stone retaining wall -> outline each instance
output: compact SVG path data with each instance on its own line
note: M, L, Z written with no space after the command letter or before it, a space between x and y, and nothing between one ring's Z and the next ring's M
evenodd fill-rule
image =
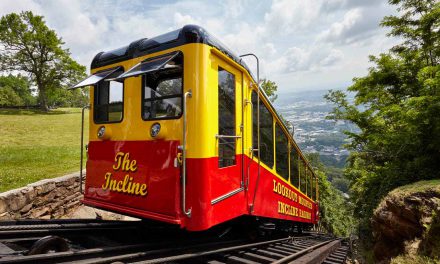
M10 220L30 218L37 218L44 219L59 218L78 206L82 197L79 191L79 172L56 178L43 180L33 183L21 188L8 191L0 194L0 220ZM83 175L85 178L85 170Z

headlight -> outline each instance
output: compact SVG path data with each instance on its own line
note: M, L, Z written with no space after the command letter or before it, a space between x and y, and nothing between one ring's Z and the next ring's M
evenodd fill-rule
M100 138L102 139L104 137L105 133L105 128L106 127L102 126L98 129L97 135L99 139Z
M150 135L153 137L155 137L159 134L161 127L162 126L158 123L154 123L151 127Z

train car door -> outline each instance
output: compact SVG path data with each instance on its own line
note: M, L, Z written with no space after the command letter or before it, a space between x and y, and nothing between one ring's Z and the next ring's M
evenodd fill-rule
M217 169L211 182L211 189L212 199L211 204L216 204L243 191L243 161L242 152L244 129L243 130L242 99L243 95L242 86L242 72L216 56L214 57L212 67L217 71L217 87L211 87L217 91L218 112L217 119L213 121L218 123L218 128L216 136L216 148L218 156Z

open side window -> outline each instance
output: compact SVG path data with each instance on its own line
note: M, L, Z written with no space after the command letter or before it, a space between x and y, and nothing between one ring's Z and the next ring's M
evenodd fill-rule
M285 179L288 180L289 178L289 170L288 165L289 159L288 142L288 138L283 131L280 125L281 124L276 123L275 129L276 157L276 169L277 173Z
M145 62L142 67L140 64L137 71L136 67L131 68L136 72L142 72L143 76L142 101L142 116L143 120L169 119L178 118L182 115L183 74L183 54L180 52L176 52L159 58L154 58Z
M114 78L122 74L123 72L122 68L120 67L116 67L118 68L109 69L102 71L96 73L89 76L72 87L70 89L82 88L83 87L95 85L106 78L111 76Z
M124 73L116 77L109 79L112 80L123 79L127 78L146 74L161 70L167 70L167 69L179 67L176 63L175 60L178 56L182 57L182 53L178 51L172 53L157 57L147 59L137 64L128 70ZM183 66L180 64L180 68Z
M109 123L118 122L122 121L123 117L123 97L124 85L123 80L111 81L100 81L95 85L94 92L94 105L93 109L94 113L94 123ZM106 76L111 78L119 75L123 72L122 68L119 69Z

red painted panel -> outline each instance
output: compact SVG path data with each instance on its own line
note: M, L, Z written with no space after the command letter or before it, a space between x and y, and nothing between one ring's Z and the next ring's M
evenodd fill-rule
M186 189L187 201L186 206L191 209L191 218L186 217L181 213L180 194L181 185L180 176L180 168L174 167L174 160L177 154L178 141L157 141L134 141L116 142L112 141L90 142L88 155L86 187L84 200L86 204L97 207L141 217L178 224L192 231L204 230L218 224L246 214L250 214L263 217L273 218L312 223L317 220L316 215L317 206L309 199L264 168L260 167L261 175L257 186L257 163L245 156L244 161L245 182L249 182L248 188L213 205L211 200L240 187L241 177L241 168L238 174L233 170L242 166L242 156L238 154L236 168L218 168L218 158L192 159L187 159L187 184ZM128 183L141 185L145 183L147 193L129 194L127 190ZM116 180L117 184L109 190L105 176L111 173L111 180ZM251 204L254 204L254 211L249 210ZM304 202L300 205L300 197ZM311 209L304 205L309 204Z
M246 197L244 191L211 206L211 201L219 196L240 188L241 175L241 156L237 156L237 163L234 167L218 168L218 158L216 157L201 159L187 159L187 192L188 201L187 206L190 206L192 210L192 217L186 221L188 230L203 230L215 225L242 215L246 213ZM240 174L236 174L238 170Z
M254 205L254 210L249 214L265 217L289 220L311 223L315 216L315 206L313 201L283 181L261 166L260 167L260 178L258 181L258 163L247 158L245 163L250 162L249 173L249 189L248 193L249 205ZM254 194L255 192L255 200L253 200Z
M144 211L170 218L178 218L179 184L179 177L180 169L174 166L174 159L177 154L177 147L180 142L174 141L155 140L157 141L110 141L90 142L88 151L87 174L85 190L85 202L106 204L116 206L110 210L120 211L120 208L127 208L127 211ZM110 183L117 183L110 187ZM145 184L147 189L142 189ZM109 176L111 181L107 180Z

